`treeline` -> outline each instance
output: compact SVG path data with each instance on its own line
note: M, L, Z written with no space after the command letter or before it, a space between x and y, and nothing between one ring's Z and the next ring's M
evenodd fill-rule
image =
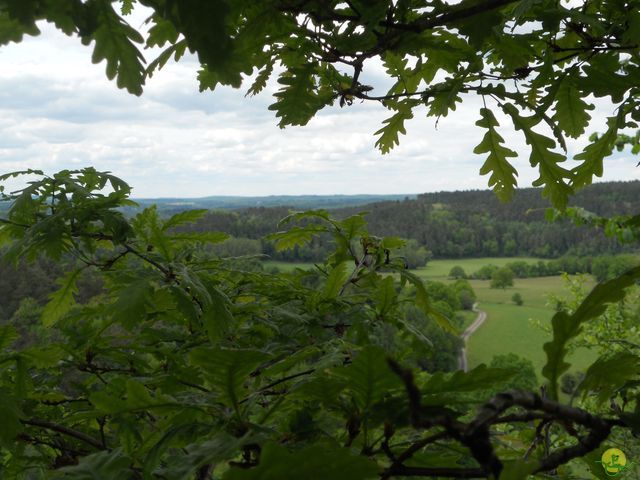
M428 249L434 258L453 258L495 256L532 256L546 258L627 253L631 247L619 244L615 239L607 238L602 232L575 226L568 221L549 223L543 218L548 204L541 196L539 189L528 188L518 190L512 203L503 204L489 191L444 192L423 194L414 199L376 203L361 207L353 207L334 211L335 216L342 217L368 210L369 231L378 236L397 236L412 240L405 253L409 255L421 248ZM247 239L256 240L248 250L253 253L261 252L277 260L294 261L319 261L328 254L330 239L324 238L316 239L307 246L284 252L276 252L274 246L262 237L278 230L278 222L290 212L288 207L252 208L234 211L212 211L203 219L188 228L197 231L225 231L236 239L229 241L230 245ZM605 216L632 214L640 211L640 181L627 182L611 182L592 185L580 191L572 200L572 204Z
M588 256L583 257L567 256L547 261L528 262L521 260L506 263L503 268L489 263L474 272L468 273L460 266L454 266L449 273L450 278L463 279L478 279L487 280L493 278L495 272L502 268L510 270L515 278L527 278L559 275L563 273L574 274L585 273L594 275L598 281L606 280L617 276L639 263L638 257L631 255L606 255L594 257Z
M23 317L31 317L24 313L34 305L42 306L47 302L49 294L61 287L57 282L64 272L78 263L70 257L57 262L43 256L37 258L32 261L20 261L17 266L2 259L4 251L0 250L0 324L12 319L17 320L16 314L20 315L20 321L16 323L22 333L32 325L26 323ZM103 287L102 282L95 273L88 269L83 271L83 273L78 284L78 291L75 297L79 303L84 303L101 292Z

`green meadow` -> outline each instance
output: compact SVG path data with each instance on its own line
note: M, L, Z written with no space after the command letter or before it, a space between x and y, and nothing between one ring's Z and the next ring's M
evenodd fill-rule
M313 267L315 265L312 263L298 263L294 262L274 261L270 260L264 262L264 267L267 271L271 268L275 267L282 272L291 272L297 268L306 269Z
M562 276L551 276L522 279L514 279L514 286L506 289L490 289L490 280L469 280L478 298L478 308L488 313L487 321L470 337L467 350L469 366L474 367L481 363L489 363L494 355L510 353L514 353L531 360L539 374L546 361L543 344L550 340L550 322L555 310L549 299L551 294L564 298L569 294ZM538 262L538 258L476 258L472 259L437 260L431 261L426 267L416 270L422 279L449 282L448 274L453 266L460 265L469 275L488 263L503 267L507 263L520 260L529 263ZM582 349L573 353L569 358L573 370L584 370L597 356L592 352ZM515 305L510 298L517 292L522 296L524 302L522 306ZM596 283L591 277L585 283L586 292Z
M457 265L462 267L468 276L485 265L492 264L500 267L504 266L508 263L516 261L524 261L528 263L536 263L541 259L530 257L486 257L484 258L472 258L458 259L436 260L429 261L426 267L417 269L424 277L435 279L446 279L452 267Z

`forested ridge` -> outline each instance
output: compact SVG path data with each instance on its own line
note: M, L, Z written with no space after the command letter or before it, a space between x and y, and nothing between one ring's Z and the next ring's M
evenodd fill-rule
M489 190L424 193L413 199L381 202L360 206L333 210L336 217L344 217L364 211L372 234L382 236L397 236L415 241L414 248L426 247L434 258L452 258L494 256L534 256L546 258L555 258L565 255L592 255L611 254L633 251L635 246L621 244L615 238L607 237L601 232L577 226L567 219L551 223L544 218L549 204L535 187L516 190L513 200L507 203L502 202ZM278 230L278 223L291 209L286 206L268 208L252 208L233 211L210 211L203 219L187 227L193 231L224 231L236 239L228 241L229 254L264 253L281 260L320 261L330 249L325 240L316 240L308 246L278 253L269 242L259 240ZM572 198L572 205L603 216L629 215L640 208L640 181L598 183L585 188Z

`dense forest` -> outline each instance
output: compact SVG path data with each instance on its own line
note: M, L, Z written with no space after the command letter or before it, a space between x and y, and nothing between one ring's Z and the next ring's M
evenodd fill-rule
M454 258L496 256L532 256L548 258L534 263L512 262L509 267L517 278L584 272L594 274L599 281L619 274L632 263L630 257L620 256L613 259L610 255L630 251L630 245L623 245L595 230L576 226L568 221L550 222L545 219L546 203L536 188L519 189L512 202L505 204L499 201L491 191L442 192L421 194L415 199L379 202L363 206L337 209L331 212L339 219L365 210L371 233L380 236L398 236L409 240L399 251L410 269L422 266L431 258ZM224 257L256 256L256 261L244 260L247 269L262 269L258 259L275 259L289 261L322 261L334 247L332 236L320 235L307 245L297 246L291 250L277 251L274 243L265 237L279 230L279 222L291 212L289 206L227 210L212 210L195 223L184 225L179 229L194 232L223 231L231 236L227 241L207 247L215 254ZM56 287L56 280L66 268L75 262L70 258L61 264L41 257L34 263L21 262L18 266L0 263L0 319L9 320L19 308L22 298L34 299L41 306ZM575 196L573 204L605 216L627 214L640 208L640 181L599 183L584 189ZM95 278L86 277L80 284L79 299L84 302L99 290ZM478 272L464 272L469 278L490 279L495 267L488 265Z
M635 247L625 246L597 231L576 226L567 219L551 223L544 218L549 203L541 197L539 188L518 189L512 201L506 204L497 199L492 191L473 191L426 193L412 199L380 202L362 206L339 209L332 211L338 218L365 211L371 233L380 236L398 236L410 240L406 254L421 264L426 253L419 248L428 249L434 258L453 258L495 256L533 256L547 258L556 258L567 255L579 256L627 252ZM327 239L320 237L307 246L284 252L276 252L272 244L260 239L278 230L278 222L290 212L289 206L268 208L252 208L233 211L213 210L198 222L187 227L190 231L223 231L235 237L219 248L221 253L229 255L254 254L264 253L275 259L294 261L321 261L330 249ZM628 215L640 208L640 181L598 183L585 188L572 199L571 205L605 216Z

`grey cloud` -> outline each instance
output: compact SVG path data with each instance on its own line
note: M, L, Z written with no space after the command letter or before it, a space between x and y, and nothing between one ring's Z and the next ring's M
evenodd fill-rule
M325 109L305 127L278 128L274 112L268 110L276 85L272 82L264 93L254 98L244 98L244 91L225 89L198 94L194 62L167 67L151 79L142 98L132 97L104 79L103 67L89 64L87 49L58 37L54 43L34 39L21 46L20 55L0 55L0 172L28 166L52 171L88 165L112 171L132 184L138 197L179 196L201 196L217 194L250 195L320 193L409 193L458 188L484 188L488 179L477 174L485 158L471 153L485 132L474 126L481 104L471 99L437 124L420 109L406 126L408 133L393 152L382 157L374 148L376 130L390 113L379 104L357 102L346 108L336 106ZM634 162L620 160L607 165L608 178L627 178L638 173ZM521 136L498 114L503 127L499 129L511 148L524 153L526 147ZM538 176L525 154L514 161L520 172L520 185L525 186ZM375 65L362 80L386 91L382 65ZM38 49L45 49L50 60L41 63ZM37 54L30 58L29 48Z

